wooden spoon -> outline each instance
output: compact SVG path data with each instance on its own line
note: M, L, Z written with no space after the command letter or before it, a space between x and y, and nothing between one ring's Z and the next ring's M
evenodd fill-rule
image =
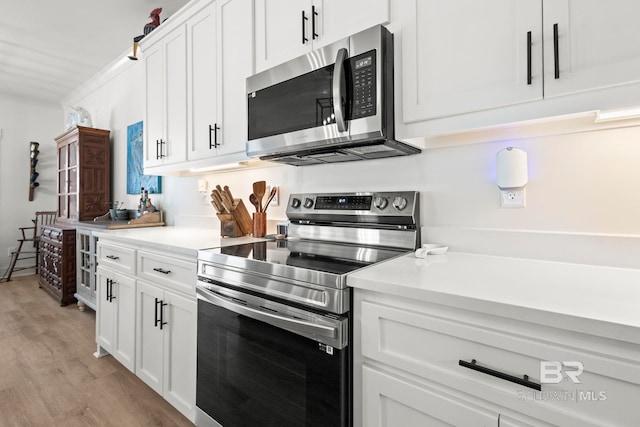
M256 210L256 212L260 212L260 203L258 199L255 194L251 193L249 197L251 203L255 206Z
M259 208L258 212L263 212L262 203L262 199L266 191L266 182L264 181L253 182L253 193L256 197L258 201Z

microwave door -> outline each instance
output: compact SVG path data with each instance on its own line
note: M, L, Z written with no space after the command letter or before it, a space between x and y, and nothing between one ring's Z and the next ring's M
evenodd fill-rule
M326 147L349 140L349 132L339 130L337 124L333 90L333 83L335 71L335 62L339 52L349 46L347 41L342 41L317 50L268 71L252 77L248 81L248 114L249 128L247 154L252 157L262 157L274 154L284 154ZM344 106L346 94L343 90L342 111L341 117L345 117Z

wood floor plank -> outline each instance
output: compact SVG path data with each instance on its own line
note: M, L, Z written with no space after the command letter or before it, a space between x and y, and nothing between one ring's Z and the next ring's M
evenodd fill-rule
M15 277L9 282L0 283L0 427L55 426L194 426L187 419L160 396L110 356L97 359L92 355L95 350L95 312L88 310L81 312L73 305L62 307L37 285L37 275Z

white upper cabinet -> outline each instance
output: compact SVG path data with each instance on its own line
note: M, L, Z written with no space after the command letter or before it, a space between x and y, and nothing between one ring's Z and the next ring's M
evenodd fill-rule
M254 73L254 2L245 0L218 0L216 4L218 13L218 37L217 41L218 61L217 65L218 85L218 110L217 151L218 155L226 155L241 152L245 152L247 139L246 79Z
M636 0L611 0L606 2L595 0L555 0L544 2L544 51L545 73L545 98L552 97L640 81L640 26L637 21L640 14L640 3ZM553 34L556 27L557 37ZM558 70L556 77L556 63Z
M402 50L402 75L396 75L396 79L402 78L402 97L405 123L447 116L534 100L542 98L542 45L541 41L542 15L541 0L490 0L479 2L475 0L440 1L436 0L405 0L394 4L394 24L402 30L402 45L395 48Z
M217 77L216 9L215 4L210 4L187 22L188 58L188 66L189 130L188 159L193 160L208 157L215 153L215 143L212 129L217 119Z
M438 1L434 0L405 0L391 3L391 29L395 36L396 135L403 140L422 139L454 132L541 118L638 105L640 93L640 28L634 20L640 15L640 2L632 0L615 0L608 2L593 0L488 0L480 2L469 0Z
M178 26L148 48L145 52L146 98L146 110L144 160L144 167L168 164L184 161L186 157L187 123L186 109L187 103L186 58L186 40L184 26Z
M375 25L388 23L389 19L389 0L351 0L347 2L338 0L256 0L256 46L256 71L262 71L306 53L313 49L326 45Z
M246 78L254 72L254 11L253 0L202 0L189 3L141 42L144 57L146 84L146 110L144 164L147 173L159 174L180 172L195 167L205 167L232 161L246 160L245 147L247 138L246 119Z
M247 138L246 119L246 78L253 73L253 2L244 0L218 0L187 21L189 81L189 138L188 161L236 153L244 152Z

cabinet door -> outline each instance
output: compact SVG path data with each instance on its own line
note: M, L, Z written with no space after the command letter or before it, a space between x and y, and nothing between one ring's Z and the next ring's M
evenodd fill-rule
M187 75L186 44L186 31L184 26L180 26L164 37L164 56L165 78L164 83L166 90L166 95L164 100L166 145L163 154L162 164L174 163L186 160L187 140Z
M163 62L162 43L161 41L147 48L144 52L146 91L146 119L144 123L144 167L158 165L162 163L160 156L160 140L166 141L163 131L163 111L164 99L163 72Z
M636 0L613 0L605 2L594 0L554 0L544 2L545 97L552 97L623 84L640 81L640 42L640 27L637 23L637 19L640 14L640 3ZM557 23L558 59L558 76L556 76L554 52L554 27Z
M340 0L314 0L314 6L317 13L316 22L318 37L313 40L313 48L317 48L329 44L358 32L379 24L384 24L389 22L389 0L352 0L348 1Z
M190 299L177 295L171 292L165 292L163 302L167 304L163 309L163 318L167 323L164 327L164 390L163 397L189 418L193 419L195 408L196 370L196 341L197 307L195 297Z
M111 289L114 308L114 328L115 334L111 354L124 366L133 372L135 367L135 329L133 326L135 323L136 294L135 289L135 280L130 277L114 273L113 278L112 291Z
M215 4L211 4L187 21L189 84L189 129L190 135L187 155L189 160L195 160L210 157L216 154L211 127L220 125L217 121L217 83L219 79L216 63L217 54L216 49L217 24ZM237 57L250 56L249 52L239 49L235 51ZM237 54L243 52L242 56Z
M246 78L254 73L254 60L253 20L254 12L253 1L239 0L224 0L216 2L218 13L218 122L222 123L218 132L218 144L217 153L221 155L231 154L245 151L247 139Z
M262 71L306 53L311 49L312 36L311 31L311 0L256 0L255 44L256 52L256 72ZM303 10L307 19L303 22L302 17Z
M403 121L407 123L471 112L535 100L542 98L542 0L489 0L481 2L473 0L440 1L434 0L409 0L393 3L393 20L401 30L401 44L395 43L396 55L401 55L401 76L396 74L396 79L402 78ZM528 83L527 35L531 31L531 84Z
M109 295L110 289L107 285L107 279L113 280L113 273L102 269L98 269L97 278L97 303L96 318L96 340L98 345L108 352L112 353L114 338L115 312L114 303L109 301Z
M467 401L456 394L445 393L439 390L420 386L408 381L377 370L368 366L363 366L363 425L369 427L393 427L398 426L409 427L440 426L498 426L498 414Z
M163 330L160 329L159 322L160 318L159 313L160 308L159 306L164 296L164 292L156 287L143 282L138 281L137 286L136 338L136 375L159 394L163 393Z
M91 231L79 228L76 228L76 272L77 276L76 281L76 290L77 294L76 298L80 298L84 301L86 300L95 303L95 292L93 286L94 281L93 277L94 267L94 254L91 241L92 240Z

